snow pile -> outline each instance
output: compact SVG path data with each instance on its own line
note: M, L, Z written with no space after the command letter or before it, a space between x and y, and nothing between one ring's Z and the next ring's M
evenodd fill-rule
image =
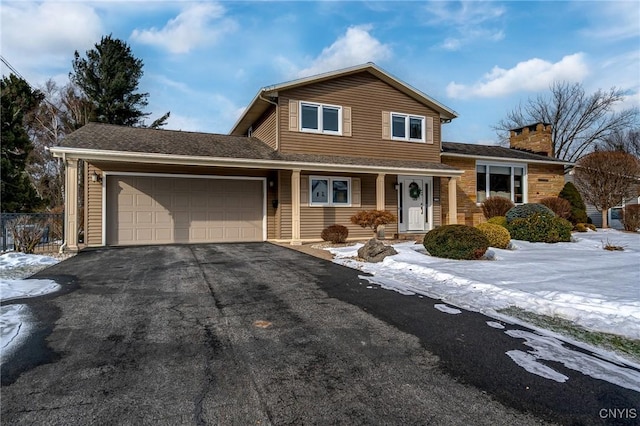
M407 294L420 294L445 301L458 307L490 314L500 309L512 306L543 315L556 316L570 320L590 330L619 334L634 339L640 339L640 235L612 230L600 230L596 232L574 234L575 242L550 244L513 241L515 250L490 249L492 260L472 261L442 259L427 255L422 245L411 242L393 245L399 254L388 257L380 264L370 264L354 260L361 245L329 249L336 257L333 261L373 275L365 278L375 284ZM607 251L602 248L607 243L624 247L624 251Z
M0 300L5 301L21 298L34 297L50 293L60 289L60 285L51 280L35 279L19 279L27 277L40 270L59 262L59 260L51 257L38 255L29 255L21 253L10 252L0 256ZM0 307L0 347L3 358L10 355L21 343L27 337L30 327L30 315L28 307L22 304L11 304Z

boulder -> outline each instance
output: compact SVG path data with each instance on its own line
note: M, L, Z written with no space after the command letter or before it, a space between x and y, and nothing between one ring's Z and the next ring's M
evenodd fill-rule
M367 262L374 263L381 262L385 257L397 254L397 251L391 246L386 245L380 241L375 238L372 238L362 247L358 251L358 256Z

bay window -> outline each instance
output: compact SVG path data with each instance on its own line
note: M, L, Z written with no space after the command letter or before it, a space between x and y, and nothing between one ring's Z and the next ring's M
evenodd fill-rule
M486 198L498 196L509 199L516 204L526 203L525 179L526 173L526 167L521 165L515 165L495 163L494 164L482 163L477 163L476 170L476 180L477 184L476 199L476 203L482 203Z

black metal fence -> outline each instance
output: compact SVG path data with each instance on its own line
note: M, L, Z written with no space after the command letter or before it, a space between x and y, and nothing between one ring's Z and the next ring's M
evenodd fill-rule
M57 252L63 241L64 231L64 213L0 213L0 249L3 251L19 249L23 241L32 239L33 253L46 253Z

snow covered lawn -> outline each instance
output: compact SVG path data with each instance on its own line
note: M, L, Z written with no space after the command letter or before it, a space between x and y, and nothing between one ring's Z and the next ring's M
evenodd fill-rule
M574 322L590 330L612 333L640 340L640 234L626 233L614 230L598 230L598 232L574 233L575 242L551 244L513 241L516 250L489 249L493 260L471 261L441 259L427 255L422 245L411 242L393 245L399 253L377 264L366 263L355 260L360 245L328 249L336 256L334 262L373 274L368 280L375 284L407 294L420 294L441 300L458 307L494 315L497 310L513 306L542 315L557 316ZM607 243L624 247L624 251L606 251L602 246Z
M61 286L52 280L24 279L42 269L59 262L56 258L39 255L29 255L21 253L11 252L0 256L0 300L5 301L19 298L34 297L57 291ZM28 307L23 304L9 304L0 308L0 349L2 353L2 358L9 356L19 345L22 340L27 336L30 326L30 315Z

